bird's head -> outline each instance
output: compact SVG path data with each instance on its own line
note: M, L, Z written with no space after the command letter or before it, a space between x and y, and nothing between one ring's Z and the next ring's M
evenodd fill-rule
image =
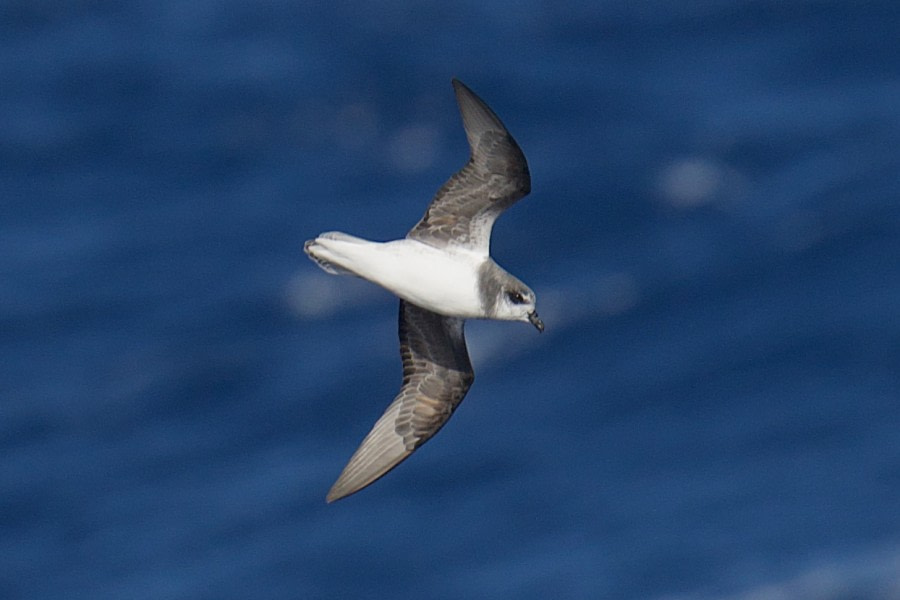
M501 287L500 294L496 305L497 319L514 320L529 322L537 328L539 332L543 332L544 326L536 311L536 298L534 292L527 286L520 282L514 281Z

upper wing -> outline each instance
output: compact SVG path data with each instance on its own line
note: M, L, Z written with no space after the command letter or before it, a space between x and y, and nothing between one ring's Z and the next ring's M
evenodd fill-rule
M464 320L442 316L401 300L399 323L400 348L403 365L403 383L399 393L353 455L326 497L331 502L356 492L372 483L393 468L434 435L444 425L467 392L475 377L468 357L463 330Z
M444 184L436 194L423 217L406 236L439 247L457 245L464 246L485 255L489 254L490 235L494 221L506 209L530 192L530 175L524 154L495 113L463 83L454 79L453 84L470 148L470 158L467 164Z

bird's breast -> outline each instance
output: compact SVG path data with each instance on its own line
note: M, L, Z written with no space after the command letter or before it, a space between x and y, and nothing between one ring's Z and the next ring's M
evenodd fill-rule
M405 239L381 244L379 250L380 258L370 280L384 287L398 296L421 307L443 315L464 318L481 318L483 309L478 291L478 268L484 259L470 253L441 250L414 240Z

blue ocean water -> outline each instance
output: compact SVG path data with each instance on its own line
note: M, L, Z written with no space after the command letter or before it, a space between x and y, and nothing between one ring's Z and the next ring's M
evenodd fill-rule
M0 14L0 598L600 598L689 600L900 599L900 40L900 6L891 0L859 2L733 0L677 2L247 3L201 0L193 2L5 2ZM395 298L365 282L326 276L302 255L302 241L330 228L380 240L402 237L467 151L450 85L453 75L466 82L498 111L530 159L534 192L498 221L492 244L496 260L535 288L547 330L542 336L523 324L474 322L467 329L477 381L451 422L410 460L369 489L331 506L323 501L329 486L400 384Z

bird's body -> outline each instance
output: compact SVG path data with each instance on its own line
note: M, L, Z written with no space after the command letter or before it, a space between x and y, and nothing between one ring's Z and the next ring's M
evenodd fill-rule
M542 331L544 327L535 310L535 296L529 287L497 265L489 255L490 234L494 221L506 209L530 191L530 176L524 155L494 112L461 82L453 81L471 152L469 162L440 188L419 223L403 239L380 243L337 232L323 233L303 246L312 260L328 273L356 275L393 292L400 300L399 330L403 375L401 390L352 457L327 496L329 503L366 487L400 463L444 425L475 380L464 340L464 320L473 318L527 321Z
M382 243L356 239L351 240L343 235L323 234L313 242L312 250L317 258L337 267L381 286L402 299L442 315L463 318L479 318L484 314L478 291L478 280L473 275L488 258L463 249L443 250L409 238Z

